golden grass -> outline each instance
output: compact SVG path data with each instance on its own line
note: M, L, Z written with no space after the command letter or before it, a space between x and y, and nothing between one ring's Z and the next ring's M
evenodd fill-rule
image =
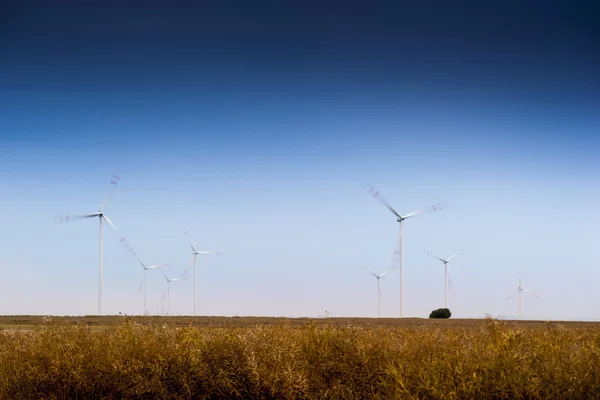
M0 397L8 399L42 398L47 399L135 398L152 399L215 399L219 398L260 399L538 399L600 399L600 329L592 327L568 327L551 324L525 329L511 323L488 320L473 328L444 326L440 324L409 328L377 326L329 326L280 324L250 327L179 327L157 324L139 325L130 321L117 326L94 328L83 325L67 325L41 324L28 331L0 331Z

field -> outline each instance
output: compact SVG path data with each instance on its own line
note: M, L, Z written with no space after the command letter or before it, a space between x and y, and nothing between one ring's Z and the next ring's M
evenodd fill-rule
M208 398L388 399L600 399L600 323L531 321L395 319L331 318L317 320L249 317L62 317L0 316L0 398L44 398L48 399L107 398L181 399Z

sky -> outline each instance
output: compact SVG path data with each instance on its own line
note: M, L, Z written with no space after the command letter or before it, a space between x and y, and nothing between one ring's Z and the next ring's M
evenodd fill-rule
M427 255L426 249L444 258L465 249L450 265L449 307L455 318L518 317L518 299L505 300L518 289L520 270L523 286L540 297L524 296L524 319L600 320L600 243L598 201L600 197L600 27L596 24L600 6L591 2L391 2L378 1L260 2L120 2L112 1L4 2L0 13L0 207L4 229L0 230L0 314L89 315L97 313L98 279L98 220L85 220L55 225L56 215L98 212L110 188L111 194L105 210L118 232L104 226L104 314L143 313L142 268L119 241L125 237L145 264L166 263L168 267L148 271L148 310L154 314L167 312L164 275L193 277L190 248L180 229L186 228L196 248L223 253L198 257L199 315L314 317L321 315L371 317L377 314L377 281L361 267L377 272L391 271L382 278L381 317L399 315L399 273L394 253L399 239L395 217L363 189L371 182L402 215L443 201L445 209L407 220L404 229L405 277L405 316L424 317L444 303L444 264ZM193 313L193 280L182 280L171 284L171 314L188 315ZM109 183L114 173L122 178L116 186Z

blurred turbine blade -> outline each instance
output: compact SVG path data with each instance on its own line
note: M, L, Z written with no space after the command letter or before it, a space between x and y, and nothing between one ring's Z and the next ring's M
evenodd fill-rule
M437 256L430 251L426 249L425 248L426 253L430 256L439 260L443 262L447 262L447 260L445 260Z
M446 261L449 261L457 257L462 253L465 251L461 248L459 252L454 254L455 255L450 256Z
M519 291L516 292L510 296L505 299L505 300L509 300L513 298L517 295L518 295Z
M402 219L402 217L397 211L393 209L389 203L383 197L375 187L370 184L367 184L366 189L372 197L373 197L379 201L387 208L396 216L401 219Z
M112 229L116 232L117 230L115 226L111 220L104 214L103 213L103 217Z
M120 242L123 248L135 256L136 254L135 250L133 248L129 242L125 237L121 237Z
M145 265L137 255L135 252L133 254L134 256L137 260L142 266L145 270L146 268L146 266Z
M187 269L186 271L185 269L181 275L180 275L179 279L184 280L188 280L189 278Z
M117 186L121 179L119 175L113 174L111 178L110 183L113 186ZM109 199L111 192L111 188L108 189L110 190L108 190L104 201L102 205L101 209L102 213L105 209Z
M408 218L419 215L424 214L440 211L446 208L444 204L440 202L437 203L423 209L418 210L410 213L405 216L404 218Z
M378 277L378 275L369 270L363 266L361 268L370 274L376 277Z
M522 291L526 292L531 295L537 299L540 299L540 297L536 295L536 294L524 288L521 288Z
M382 273L378 276L380 278L387 274L389 271L386 271Z
M75 215L63 215L55 217L55 222L56 224L60 224L69 222L77 220L92 218L97 217L101 214L99 213L93 213L95 214Z
M189 237L188 231L184 228L181 229L183 234L188 240L189 245L194 253L198 253L197 252L192 243L190 238Z

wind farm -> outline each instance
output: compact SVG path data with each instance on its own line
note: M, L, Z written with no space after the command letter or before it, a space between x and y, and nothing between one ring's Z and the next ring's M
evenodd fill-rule
M362 267L366 271L377 279L377 308L376 317L381 319L381 278L392 271L399 267L399 284L397 288L399 297L399 318L405 318L405 281L404 256L405 252L404 237L404 224L407 219L426 214L452 211L446 205L440 202L426 208L404 214L398 213L372 184L368 184L364 187L368 193L388 209L396 219L398 223L399 232L397 245L394 254L397 264L392 261L392 268L380 274L376 274ZM219 251L201 250L194 245L186 228L180 230L188 244L190 257L187 262L181 262L179 266L184 268L189 264L193 269L193 295L191 299L191 316L199 316L199 283L203 283L205 292L215 287L208 279L214 279L216 270L212 267L207 269L199 267L198 257L207 255L218 256L223 254ZM156 274L156 277L162 276L166 281L167 315L172 315L171 309L170 288L172 283L181 279L173 277L169 270L172 264L145 264L127 238L121 236L120 241L122 247L126 252L133 256L138 265L142 267L143 277L139 289L143 294L143 306L141 316L150 316L154 307L148 307L149 291L148 272L157 269L162 269L166 272ZM67 222L78 219L85 219L98 218L102 229L102 221L106 221L112 229L113 233L117 233L116 227L105 213L106 206L111 192L106 195L104 203L98 212L76 216L64 216L57 218L58 222ZM427 249L425 253L444 264L444 308L448 308L449 274L449 264L465 251L462 247L459 251L446 258L440 257ZM102 316L102 297L104 264L102 240L102 230L100 230L99 284L98 305L97 316ZM518 319L523 320L521 295L525 290L519 285L517 293L519 297L519 308ZM121 179L119 175L112 175L111 184L114 188ZM360 315L339 314L338 318L343 317L356 318ZM178 304L176 310L186 309L186 304ZM209 306L202 315L211 315ZM335 317L335 311L328 311L329 316ZM211 305L208 297L204 296L207 302L206 306ZM435 276L434 272L425 275ZM424 264L423 259L418 264ZM133 312L127 315L137 315ZM118 207L118 198L117 204L112 207ZM170 258L176 255L170 254ZM223 287L221 291L227 291ZM155 297L150 295L151 300ZM458 309L454 308L455 314ZM155 275L151 273L150 277Z
M600 211L600 98L599 5L594 2L468 2L255 2L73 2L64 7L54 2L13 2L3 8L0 100L0 399L532 399L600 400Z

